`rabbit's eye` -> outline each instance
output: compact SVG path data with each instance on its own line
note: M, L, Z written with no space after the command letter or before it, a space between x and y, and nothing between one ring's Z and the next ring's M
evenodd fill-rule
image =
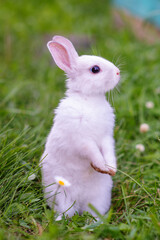
M96 65L94 66L90 69L91 72L95 74L95 73L99 73L100 71L100 67Z

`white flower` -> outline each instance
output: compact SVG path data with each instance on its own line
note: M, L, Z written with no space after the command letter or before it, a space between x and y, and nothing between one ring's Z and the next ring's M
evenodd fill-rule
M149 131L150 128L148 124L144 123L140 125L140 131L141 133L145 133L145 132Z
M146 108L150 109L154 107L154 103L152 101L148 101L148 103L147 101L145 105L146 107Z
M28 178L28 180L32 181L33 180L36 178L36 174L32 173L34 174L31 174Z
M137 144L136 147L136 149L140 151L140 152L144 152L145 150L145 148L143 144Z
M58 176L55 176L55 179L56 183L60 185L61 186L65 187L69 187L71 185L69 181L68 181L62 177Z

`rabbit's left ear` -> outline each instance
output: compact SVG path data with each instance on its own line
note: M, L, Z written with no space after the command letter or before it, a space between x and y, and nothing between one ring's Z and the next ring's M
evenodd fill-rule
M57 66L67 73L71 73L76 66L76 61L78 57L78 55L74 47L71 42L67 39L63 37L59 36L55 36L52 41L48 42L47 46Z

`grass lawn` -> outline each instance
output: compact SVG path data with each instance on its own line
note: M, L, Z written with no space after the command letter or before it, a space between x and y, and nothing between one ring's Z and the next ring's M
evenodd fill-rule
M136 39L129 27L119 30L114 25L108 1L85 0L81 1L51 0L44 1L40 0L22 1L5 0L1 1L0 12L0 240L9 239L36 239L40 240L57 239L152 239L159 239L160 235L160 64L160 44L148 44ZM64 219L59 222L55 222L54 213L46 207L42 191L40 170L38 166L39 160L44 148L45 140L52 124L53 110L64 95L65 87L65 78L62 71L55 66L45 44L55 33L67 36L72 35L77 39L84 35L84 44L77 40L77 49L80 54L99 54L120 66L122 78L118 91L107 94L108 98L115 110L116 118L115 137L119 171L113 179L114 183L111 211L95 223L91 215L84 213L81 217L77 214L71 219ZM151 129L145 133L140 133L139 128L141 123L147 123ZM136 151L136 145L140 143L145 146L145 152ZM153 101L154 107L149 109L145 106L147 101ZM90 44L85 36L92 40Z

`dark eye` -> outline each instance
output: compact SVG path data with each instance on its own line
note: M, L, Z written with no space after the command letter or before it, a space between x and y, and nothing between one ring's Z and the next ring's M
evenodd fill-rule
M91 72L95 74L100 72L100 67L96 65L94 66L90 69Z

